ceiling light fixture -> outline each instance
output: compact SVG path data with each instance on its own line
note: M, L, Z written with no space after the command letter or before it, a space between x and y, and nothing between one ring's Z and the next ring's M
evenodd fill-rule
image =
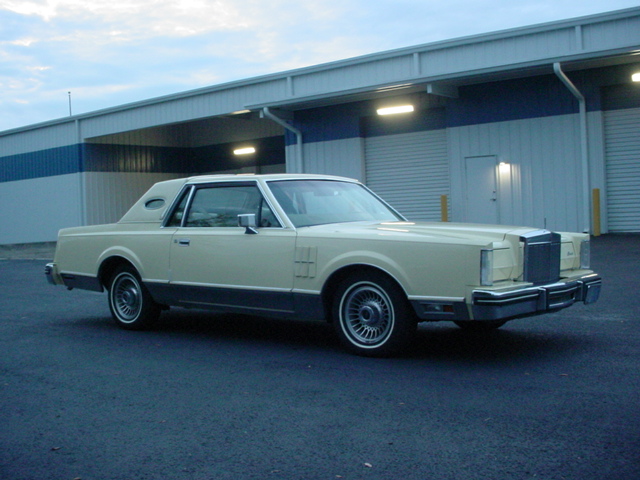
M257 151L254 147L247 147L243 148L237 149L233 151L234 155L244 155L253 154Z
M403 105L401 106L389 107L385 108L381 108L377 110L378 115L388 115L405 113L409 113L414 111L414 105Z
M640 82L640 72L636 73L635 72L632 76L632 81L635 82Z

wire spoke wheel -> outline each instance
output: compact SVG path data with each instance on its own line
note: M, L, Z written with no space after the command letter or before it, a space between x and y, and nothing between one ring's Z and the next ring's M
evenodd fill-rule
M135 278L127 274L122 274L114 281L113 288L113 299L114 307L121 321L126 322L130 322L135 320L140 312L142 304L140 286Z
M153 299L140 279L135 269L129 266L121 266L114 274L109 284L109 306L113 317L117 324L123 328L131 330L140 330L149 327L158 319L160 312L160 307Z
M385 292L374 285L363 284L355 286L344 300L343 309L344 322L349 334L355 341L367 345L374 345L383 341L389 335L394 323L394 309L391 301Z
M390 277L378 272L367 271L360 273L355 273L342 280L336 289L333 301L333 319L334 327L341 341L350 352L360 355L381 357L394 354L406 347L417 325L414 314L402 289Z

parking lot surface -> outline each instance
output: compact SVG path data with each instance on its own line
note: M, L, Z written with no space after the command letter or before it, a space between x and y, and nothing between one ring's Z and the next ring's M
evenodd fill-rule
M492 335L474 336L449 324L421 324L415 347L399 358L371 360L343 353L330 327L322 324L281 321L176 309L163 313L161 324L152 332L126 332L111 322L105 294L48 286L43 275L44 260L0 260L0 480L266 479L475 479L632 480L640 478L640 297L640 235L608 235L593 240L592 266L605 280L600 301L594 305L580 305L549 315L513 321Z

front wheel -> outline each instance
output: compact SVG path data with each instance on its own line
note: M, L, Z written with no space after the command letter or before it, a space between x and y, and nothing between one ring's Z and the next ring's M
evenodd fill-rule
M397 353L407 346L417 327L415 316L402 290L389 278L375 271L350 276L343 280L338 287L333 302L333 319L334 327L341 341L349 351L358 355L380 357L388 356Z
M129 266L122 266L116 270L110 281L108 292L109 305L113 318L120 327L130 330L142 330L150 327L158 319L161 308L153 299L133 268Z

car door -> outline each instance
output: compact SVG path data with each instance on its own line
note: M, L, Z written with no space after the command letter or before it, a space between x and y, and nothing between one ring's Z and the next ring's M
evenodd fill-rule
M250 312L293 312L292 292L295 239L295 230L284 228L265 199L256 182L227 182L194 186L190 194L185 196L168 223L179 224L170 246L170 283L178 304L207 307L219 307ZM238 226L238 214L255 214L257 221L256 235L247 229Z

